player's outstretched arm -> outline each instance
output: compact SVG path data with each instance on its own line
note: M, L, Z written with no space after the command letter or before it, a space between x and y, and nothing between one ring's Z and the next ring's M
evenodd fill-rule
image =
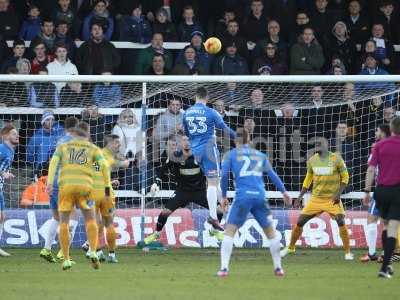
M231 153L228 153L228 154L225 158L222 164L222 174L220 184L221 188L222 198L221 206L226 207L227 207L227 193L229 185L229 175L231 168Z
M268 158L265 158L264 165L264 169L268 176L275 186L283 195L283 199L285 204L288 205L292 205L292 200L285 187L284 184L280 178L277 174L273 169L269 162Z
M224 134L229 134L229 135L231 139L235 139L236 137L236 133L228 126L226 124L220 114L214 110L213 109L214 115L214 120L216 128L218 128L224 131Z
M338 162L338 167L337 165L340 174L340 178L341 180L339 190L334 199L333 199L335 204L338 204L340 201L340 197L342 193L343 193L349 182L349 173L343 159L340 159Z

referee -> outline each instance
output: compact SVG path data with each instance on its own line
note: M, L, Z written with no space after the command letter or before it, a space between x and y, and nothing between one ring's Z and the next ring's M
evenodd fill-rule
M167 201L165 208L159 213L155 232L144 239L144 244L149 244L159 239L163 228L166 223L168 218L173 212L179 208L183 208L190 203L195 203L209 210L207 198L207 186L206 179L199 165L195 160L190 147L188 136L182 136L181 141L181 151L177 151L170 157L163 161L160 170L159 178L155 179L159 182L153 184L151 190L153 193L159 189L159 185L164 179L164 181L168 180L169 175L173 175L176 183L175 195ZM219 229L215 228L208 232L218 240L222 240L223 234ZM222 210L218 210L217 213L218 220L221 221L223 214Z
M382 232L382 240L384 252L384 257L382 266L377 277L386 278L391 278L393 274L393 269L391 265L391 258L395 248L396 238L400 223L400 117L396 117L391 121L390 128L392 135L376 144L373 150L366 176L366 183L365 192L370 194L375 175L376 169L378 170L377 179L377 186L375 190L375 194L376 206L378 209L384 225L384 229Z

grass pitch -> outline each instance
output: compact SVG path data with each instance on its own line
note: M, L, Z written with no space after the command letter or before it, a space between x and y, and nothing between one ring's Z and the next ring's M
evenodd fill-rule
M357 261L362 252L356 252L357 258L354 262L344 261L342 250L319 250L299 249L295 256L291 256L283 260L286 276L282 278L274 278L272 271L272 263L268 250L234 249L229 278L220 279L215 276L219 266L219 251L203 249L175 249L164 252L152 252L145 254L137 249L119 249L118 254L119 264L103 264L100 270L93 270L81 251L76 250L71 253L77 263L70 271L61 271L61 264L50 264L39 258L39 249L11 249L12 258L0 258L0 299L8 300L19 299L41 300L64 299L81 300L144 299L215 299L219 300L248 299L321 299L325 300L334 299L350 300L355 299L400 299L400 274L389 280L377 279L378 263L363 264Z

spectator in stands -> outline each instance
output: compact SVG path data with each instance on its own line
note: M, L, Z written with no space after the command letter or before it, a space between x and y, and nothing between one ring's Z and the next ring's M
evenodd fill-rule
M160 159L159 158L161 153L165 150L167 141L170 137L178 134L179 133L183 132L182 122L183 117L183 113L181 112L182 104L180 100L176 99L170 99L168 102L168 109L164 113L160 115L153 130L153 147L155 155L156 160Z
M276 20L280 24L282 36L286 41L289 39L290 34L295 27L296 14L298 10L299 6L298 1L294 0L281 1L279 0L272 0L265 3L269 4L268 8L268 13L271 19Z
M119 136L120 141L121 145L119 149L119 153L121 157L125 157L129 159L134 158L135 154L141 149L142 145L142 136L141 127L133 110L128 108L121 111L117 123L112 130L112 134Z
M22 26L19 32L19 38L25 40L31 41L39 34L41 30L41 26L40 11L38 7L34 5L29 6L28 18L23 21Z
M60 43L64 44L67 47L68 57L71 61L74 60L77 47L76 46L75 42L71 36L70 37L69 28L67 21L61 20L57 22L56 29L56 36L55 43L56 45Z
M238 124L237 119L233 116L229 116L227 113L224 100L221 99L217 100L213 103L213 108L220 114L224 121L231 129L235 130L235 129ZM224 131L219 129L216 129L217 146L220 153L225 153L231 149L231 144L229 136L226 136Z
M90 133L91 139L97 146L102 147L104 146L104 137L109 130L107 126L105 117L99 112L99 108L95 105L87 105L81 113L82 120L87 122L90 127Z
M251 10L249 14L245 19L243 23L242 29L244 35L248 41L249 45L249 51L253 50L257 42L262 39L267 37L265 31L267 27L268 22L267 17L267 13L264 9L263 0L252 0L250 7Z
M162 7L157 11L156 16L156 18L153 24L153 33L161 33L163 37L166 42L176 42L178 41L178 37L177 32L175 26L175 24L169 21L168 17L168 13L166 9Z
M383 111L383 119L384 123L389 125L390 124L392 120L396 115L394 108L391 106L387 106L389 107L385 107Z
M326 51L326 58L329 63L334 58L339 58L344 65L347 70L351 70L355 59L356 51L356 47L352 40L351 40L345 23L339 20L334 26L332 30L332 34L329 39L328 44Z
M0 2L0 35L6 40L12 40L16 39L18 35L20 22L17 13L11 8L10 10L10 1L8 0L3 0L1 1Z
M339 122L336 127L335 133L333 137L331 138L330 143L332 151L340 154L344 160L348 169L350 174L354 174L353 169L353 165L355 160L359 161L359 157L355 154L356 146L353 141L353 137L350 135L349 137L349 130L348 126L346 122Z
M153 56L152 64L151 67L147 70L146 74L149 75L167 75L169 74L169 70L166 69L165 64L165 60L163 55L158 53Z
M322 106L324 101L323 102L324 91L321 85L315 85L317 86L313 86L311 92L311 96L313 104L313 108L318 109Z
M391 44L398 44L400 41L400 30L399 32L400 17L399 13L395 11L393 0L384 0L379 3L379 10L378 15L375 22L382 24L384 27L385 36Z
M356 44L357 50L360 51L365 42L368 40L370 32L370 23L366 14L364 14L361 8L360 0L350 0L348 7L349 14L345 18L345 22L350 32L350 36L352 41Z
M370 40L365 43L365 46L361 54L362 55L358 55L354 65L354 72L355 74L359 74L365 67L365 61L367 56L372 55L376 57L376 44L374 40ZM380 60L378 60L379 65L383 65L383 62Z
M66 45L60 43L55 46L55 57L54 61L48 64L47 67L49 75L78 75L78 71L76 67L68 58L68 50ZM57 90L59 94L61 90L66 84L65 82L56 82L55 85Z
M83 43L78 49L75 63L78 66L79 74L90 75L97 75L102 73L104 69L115 71L119 67L121 60L120 54L111 42L104 40L103 29L100 25L96 24L92 24L91 29L91 39L88 41Z
M264 47L264 54L256 59L253 66L252 74L259 75L284 75L288 74L288 68L286 63L280 56L277 52L277 47L275 43L269 42Z
M359 127L361 123L361 110L357 109L355 99L356 91L354 83L347 83L343 86L342 95L342 103L339 107L335 107L336 110L333 112L334 118L332 122L333 123L337 124L339 121L344 122L348 125L348 136L355 137L360 132Z
M0 90L2 91L0 95L0 103L1 105L13 107L18 106L27 106L27 99L28 101L26 85L22 82L0 82ZM16 67L10 66L6 72L8 74L17 75L18 71Z
M153 58L156 54L160 54L164 57L165 65L166 69L171 70L173 62L173 56L171 52L163 47L164 42L163 37L161 33L154 33L151 41L151 45L144 49L140 50L136 63L136 68L135 73L141 75L146 74L152 65Z
M63 24L67 24L67 30L70 34L72 38L78 38L80 33L80 22L74 9L71 5L71 1L69 0L58 0L58 4L57 9L53 10L52 17L54 23L58 25L62 23Z
M41 108L48 108L59 107L60 103L58 94L56 86L52 83L48 82L35 82L30 85L28 98L30 107ZM48 71L46 67L39 70L38 75L48 75Z
M153 181L156 177L154 165L150 163L148 159L143 159L142 151L139 151L135 156L131 168L126 169L125 176L126 177L120 178L120 183L121 181L120 188L123 190L132 190L140 192L142 186L146 191L146 193L150 191L150 187L155 182ZM130 170L132 172L131 175L129 174ZM145 174L145 176L142 175Z
M313 29L306 27L303 32L301 38L299 38L299 42L294 45L291 50L291 59L290 74L295 75L313 75L320 74L320 70L324 63L324 58L323 51L321 46L315 38Z
M47 182L47 176L40 176L36 182L32 182L31 184L26 187L22 193L20 204L23 207L27 207L35 205L49 205L49 200L50 198L46 190Z
M365 59L364 66L364 67L360 73L358 74L363 75L388 75L388 72L382 68L380 67L379 67L376 56L373 54L368 54Z
M280 26L278 22L274 20L272 20L268 22L268 29L267 38L261 40L257 43L256 47L253 52L253 57L257 58L263 54L263 50L264 50L267 43L272 43L276 46L277 50L276 48L277 53L281 58L286 59L288 55L288 45L285 40L283 40L280 36Z
M204 34L202 32L196 31L192 33L192 34L190 46L191 46L195 49L196 53L196 62L203 67L206 74L209 74L211 66L212 56L208 54L205 50L203 43L204 38ZM179 63L184 62L184 57L185 47L179 54L177 60L176 58L176 63Z
M126 41L145 44L150 42L152 35L152 29L150 24L145 18L142 14L142 9L140 4L135 2L132 7L131 15L122 17L124 18L121 20L120 29L120 36L119 41Z
M382 67L386 69L386 71L390 72L394 70L392 69L393 65L392 63L393 59L393 46L389 40L385 38L385 34L384 27L382 24L377 24L377 23L372 25L372 40L374 40L376 45L376 49L375 54L376 58L382 61Z
M303 32L306 27L310 27L310 20L306 12L304 11L299 11L296 16L296 25L290 33L289 38L290 45L293 45L298 42L299 37L303 34Z
M25 51L25 42L22 40L18 39L13 41L13 55L6 60L2 65L1 69L1 73L5 73L9 67L16 67L16 64L18 60L24 57Z
M200 32L204 32L199 22L195 20L195 15L194 10L192 6L189 5L184 7L183 12L183 18L182 22L178 25L177 31L180 43L181 42L189 42L191 41L192 33L196 31Z
M37 41L37 43L33 44L33 48L35 55L33 59L31 61L31 74L38 74L40 70L46 67L49 63L53 61L54 57L55 56L46 53L46 45L41 41Z
M338 19L335 13L327 7L328 3L328 0L315 0L315 7L311 11L310 18L312 27L315 31L315 36L318 41L324 48L327 46L333 25L338 21Z
M61 88L60 97L60 106L63 107L68 107L79 106L77 107L85 106L89 105L91 103L91 99L82 89L82 84L78 82L67 82L66 85Z
M118 107L122 105L122 94L120 85L116 83L112 83L105 81L104 83L100 83L96 84L94 89L93 96L93 101L97 107ZM108 76L112 76L112 72L108 71L103 71L101 75Z
M228 22L226 32L225 31L221 37L221 41L223 48L226 48L226 44L227 45L233 42L234 42L237 48L239 55L247 59L249 58L249 52L247 46L247 42L245 38L240 34L239 29L239 25L238 21L234 20L232 20Z
M207 74L203 65L198 61L196 51L194 47L190 45L188 45L183 49L184 53L184 56L183 61L178 62L174 67L172 70L172 74L179 75L203 75Z
M54 24L52 20L50 19L43 19L42 22L41 30L37 36L32 40L31 44L34 48L37 44L43 43L46 47L46 49L49 54L53 54L54 50L56 36L54 32Z
M328 69L327 75L346 75L346 69L343 64L333 64L329 70Z
M109 2L105 0L96 0L92 12L86 16L83 22L82 33L82 40L86 41L90 40L91 36L91 29L94 24L100 25L104 31L104 38L106 41L110 41L114 30L114 21L112 17L107 9Z
M31 65L29 60L25 58L19 58L16 64L17 71L18 69L18 74L21 74L26 75L30 74L31 69Z
M27 156L26 161L33 164L34 174L38 174L41 169L48 164L49 160L54 152L59 138L64 135L64 129L59 123L55 121L55 117L52 111L48 110L43 112L41 120L41 125L42 127L35 130L31 138L29 139L26 152L27 152Z
M234 21L235 21L236 17L234 10L228 7L229 8L225 8L222 18L218 20L215 26L214 35L219 38L222 39L226 33L228 29L229 22Z
M221 56L217 58L213 67L213 74L218 75L245 75L249 74L249 69L246 60L237 53L237 49L235 43L230 43L232 44L226 46L225 53Z

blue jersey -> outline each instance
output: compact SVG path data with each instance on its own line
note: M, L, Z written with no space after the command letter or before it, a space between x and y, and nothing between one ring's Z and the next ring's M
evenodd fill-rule
M183 118L183 126L186 134L189 138L191 146L191 150L195 152L211 142L214 146L215 142L215 129L217 128L228 131L231 138L235 138L235 133L226 125L221 116L218 112L213 109L208 107L204 104L200 103L197 103L185 111Z
M236 191L236 198L246 198L265 199L265 185L263 175L265 172L277 188L282 193L286 191L284 185L279 177L272 168L268 159L267 155L250 147L247 145L243 145L242 147L231 150L227 155L222 164L222 175L221 182L222 196L226 198L228 187L229 172L232 172L234 176L235 187Z
M13 148L12 148L8 145L4 143L3 143L1 144L0 145L0 173L6 172L10 170L11 165L14 158L14 154L15 152ZM0 175L0 189L4 188L3 187L4 182L4 178Z
M72 136L67 133L67 134L64 135L60 137L57 141L56 147L58 147L60 145L70 141L72 138ZM54 181L56 186L58 186L58 183L59 167L58 167L56 172L55 179Z

